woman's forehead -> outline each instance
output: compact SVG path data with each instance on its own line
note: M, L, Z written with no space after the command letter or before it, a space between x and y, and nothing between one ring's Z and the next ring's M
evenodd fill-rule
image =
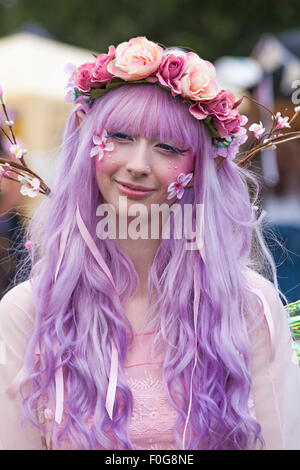
M194 148L199 133L195 131L195 124L199 125L191 115L188 110L188 106L172 101L173 97L170 98L163 95L152 95L148 92L145 96L121 96L121 99L107 112L104 124L106 130L123 132L133 136L140 136L152 140L165 140L182 145Z

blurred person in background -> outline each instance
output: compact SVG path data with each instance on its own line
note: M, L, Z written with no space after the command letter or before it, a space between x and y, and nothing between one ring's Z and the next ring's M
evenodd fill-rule
M17 213L18 207L24 197L20 193L19 184L8 179L1 178L0 187L0 299L13 284L14 278L16 274L18 265L21 261L25 251L24 244L24 230L22 221L20 217ZM6 140L1 137L0 144L0 156L8 157L9 153L7 150Z

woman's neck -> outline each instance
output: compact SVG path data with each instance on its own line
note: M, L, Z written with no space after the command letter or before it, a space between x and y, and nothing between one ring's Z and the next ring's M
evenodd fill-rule
M139 277L140 284L139 294L147 294L147 290L148 276L149 270L152 264L157 250L160 243L160 239L139 239L135 240L129 238L125 239L116 239L115 241L122 251L128 255L132 261L136 271Z

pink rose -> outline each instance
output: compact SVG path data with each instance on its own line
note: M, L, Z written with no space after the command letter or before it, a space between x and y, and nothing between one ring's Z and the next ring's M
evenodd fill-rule
M92 75L91 82L102 82L100 83L108 82L113 76L112 74L107 71L107 66L111 60L115 57L115 47L111 45L109 48L108 54L101 54L97 57L96 61L92 70Z
M188 52L186 55L187 65L186 75L183 76L181 80L182 93L184 97L197 101L204 100L208 100L213 98L221 91L219 86L216 81L216 74L215 67L208 61L202 59L196 54L192 52Z
M241 126L245 125L248 120L246 116L241 116L236 108L231 111L232 112L229 118L224 120L219 120L213 117L212 121L212 125L216 128L221 138L225 138L229 136L240 134L241 130Z
M177 56L173 54L163 56L160 66L156 75L158 79L161 84L170 88L173 96L177 95L181 93L181 87L180 80L186 69L187 65L186 61L184 56Z
M75 86L81 90L81 91L86 92L90 91L91 85L92 74L92 70L94 66L94 62L87 62L78 67L76 71L75 78Z
M124 42L118 45L116 49L116 55L114 59L107 64L107 71L113 75L121 78L126 81L130 81L143 79L149 76L153 73L156 72L160 64L163 54L163 49L159 46L143 37L131 38L129 42Z
M194 104L189 108L192 115L199 120L204 119L209 115L213 115L216 119L221 120L230 119L228 118L233 117L236 115L235 111L232 111L235 101L234 95L231 91L227 90L222 90L216 97L210 100L204 101L199 101Z

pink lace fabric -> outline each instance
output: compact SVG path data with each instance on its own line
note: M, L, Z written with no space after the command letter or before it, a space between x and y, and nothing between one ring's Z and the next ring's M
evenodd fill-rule
M130 435L135 449L158 450L169 450L176 449L176 445L173 433L174 424L177 417L177 412L171 405L167 398L162 379L162 354L158 354L155 358L151 358L151 347L154 335L153 333L135 335L133 343L128 352L127 359L125 366L125 376L133 396L133 412L130 425Z

